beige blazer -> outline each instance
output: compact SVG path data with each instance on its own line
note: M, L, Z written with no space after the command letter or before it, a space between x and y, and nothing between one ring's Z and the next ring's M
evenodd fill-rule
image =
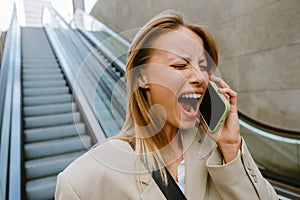
M152 178L151 174L145 169L139 169L139 179L136 177L137 170L134 163L135 158L135 153L127 142L119 140L107 140L95 146L92 149L69 165L58 177L55 198L58 200L133 200L141 199L146 200L161 200L166 199ZM223 160L220 152L213 141L201 131L194 129L182 132L182 139L184 148L185 170L185 194L188 200L201 200L236 199L240 200L245 199L258 199L267 200L278 199L276 194L271 185L262 176L248 150L244 141L242 143L242 150L235 160L227 164L223 164ZM138 184L138 180L142 183Z

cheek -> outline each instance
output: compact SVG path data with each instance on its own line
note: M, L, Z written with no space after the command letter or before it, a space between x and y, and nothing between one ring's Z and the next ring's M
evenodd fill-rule
M171 87L166 87L165 85L157 84L152 84L148 87L150 88L150 93L153 105L154 104L160 104L166 106L171 106L172 103L173 105L176 100L177 102L177 98L176 93L174 93L172 89L169 88Z
M178 102L176 94L173 93L170 89L165 87L161 87L160 85L152 85L151 89L150 87L151 95L151 101L153 105L157 105L163 106L160 108L163 108L165 113L167 114L167 120L171 118L173 119L177 119L180 118L181 114L181 110L179 105ZM152 92L151 90L152 88Z
M209 76L208 72L203 72L204 82L205 80L206 86L208 84L209 80Z
M171 93L176 94L177 94L180 89L185 82L186 80L184 77L184 75L176 71L172 68L163 66L165 67L160 66L160 68L156 67L152 67L151 72L150 71L147 75L148 79L150 85L155 85L152 90L156 90L163 91L167 90L171 91ZM160 89L159 87L155 86L160 86Z

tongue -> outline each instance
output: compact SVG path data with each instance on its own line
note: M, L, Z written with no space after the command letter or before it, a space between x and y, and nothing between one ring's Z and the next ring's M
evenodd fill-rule
M181 102L180 103L181 107L188 112L190 112L191 105L189 103Z

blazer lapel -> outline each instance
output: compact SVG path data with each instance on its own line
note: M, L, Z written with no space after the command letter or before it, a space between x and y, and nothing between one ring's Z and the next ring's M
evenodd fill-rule
M145 200L165 200L165 198L163 194L150 174L150 173L147 175L145 175L141 176L141 180L144 187L145 187L143 191L140 195L140 199Z

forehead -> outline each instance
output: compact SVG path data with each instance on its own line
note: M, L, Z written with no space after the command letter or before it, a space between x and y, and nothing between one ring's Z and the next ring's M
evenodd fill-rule
M196 33L189 29L185 27L182 26L178 28L167 32L166 32L154 39L151 45L152 48L161 50L169 52L178 55L183 55L192 56L196 54L199 55L203 54L203 40Z

